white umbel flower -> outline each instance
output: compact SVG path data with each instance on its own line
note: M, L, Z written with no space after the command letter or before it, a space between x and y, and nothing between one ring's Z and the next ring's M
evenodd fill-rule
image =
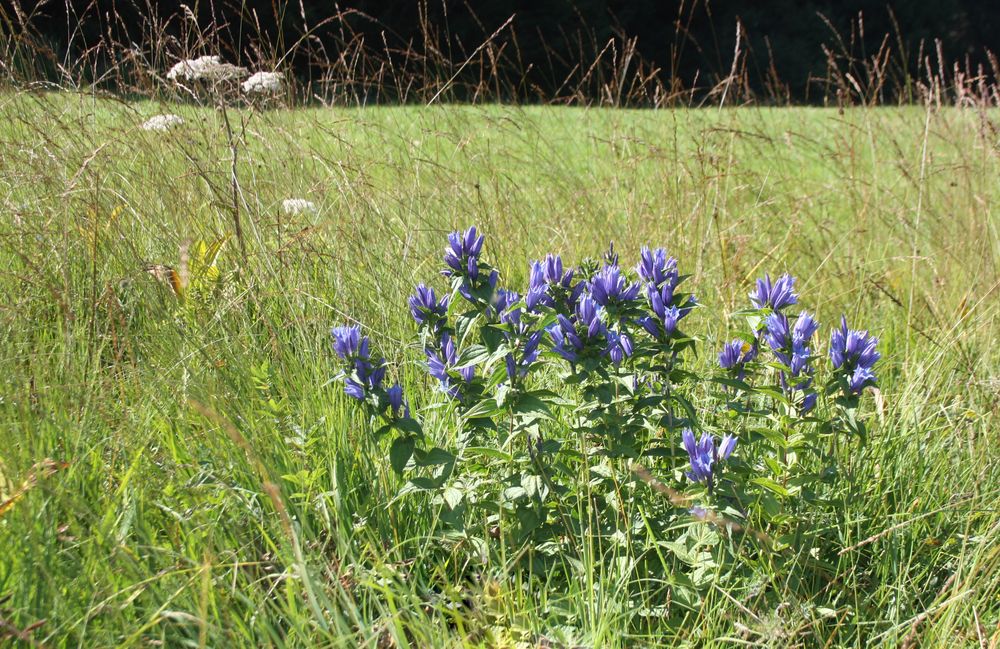
M220 81L243 78L249 73L242 67L222 62L220 56L210 55L181 61L176 64L168 71L166 76L169 80L176 81L186 80L190 81L197 80L203 80Z
M281 91L284 79L280 73L260 71L255 73L242 83L243 91L249 94L275 94Z
M148 131L164 132L176 126L180 126L184 123L184 119L178 115L170 114L162 114L153 116L141 125L142 129Z
M304 213L314 213L317 211L315 203L301 198L291 198L289 199L285 199L282 203L283 212L287 215L298 215Z

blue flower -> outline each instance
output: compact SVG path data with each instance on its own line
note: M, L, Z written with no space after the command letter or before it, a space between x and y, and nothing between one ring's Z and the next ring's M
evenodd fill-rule
M418 284L415 294L410 296L408 300L410 311L414 319L419 326L428 326L434 329L438 328L446 316L449 302L450 295L443 296L438 302L434 289L423 284Z
M618 266L607 265L593 277L590 283L590 293L596 303L603 307L623 305L634 300L638 297L640 286L636 284L629 284L621 272Z
M788 319L783 313L775 311L765 321L764 337L778 360L788 369L788 373L781 372L780 377L783 388L789 396L796 390L805 394L801 407L803 413L812 409L816 402L815 394L807 392L811 387L812 383L813 370L809 363L813 360L812 352L807 345L820 326L809 313L803 312L799 314L794 325L790 327ZM793 385L789 385L788 377L801 379Z
M449 277L464 275L475 281L478 277L478 263L484 241L484 235L478 235L474 225L463 233L458 231L453 232L448 235L449 244L445 249L444 261L447 267L442 273Z
M349 360L358 355L368 356L368 341L367 337L362 338L359 326L337 326L330 331L333 338L333 345L335 353L343 360ZM362 352L362 344L365 346Z
M797 318L795 325L790 329L788 318L783 313L775 312L766 318L764 336L775 355L782 364L789 368L791 376L796 377L801 375L806 370L811 357L811 351L806 345L818 329L818 323L806 312L801 313Z
M505 362L508 379L513 382L517 378L522 378L526 376L531 366L538 358L540 351L540 343L543 336L543 331L537 331L529 334L519 354L520 359L516 360L513 353L505 355Z
M605 327L602 317L603 309L593 297L588 294L584 294L577 304L576 315L578 321L583 327L586 337L591 338L596 338L603 334Z
M865 387L876 384L876 377L873 371L873 366L882 357L877 349L878 339L864 330L852 330L847 327L846 316L842 316L840 328L833 331L831 335L830 353L833 369L846 380L851 393L860 394Z
M479 234L474 226L463 232L456 231L448 234L448 244L445 248L444 261L446 266L441 273L450 278L460 278L459 293L469 301L478 304L488 300L489 293L483 289L495 289L498 277L497 271L493 270L485 277L481 271L484 267L489 271L489 267L482 264L480 258L484 242L484 235Z
M392 416L396 418L410 418L410 411L408 402L404 400L402 387L397 383L386 391L386 393L389 403Z
M728 459L735 447L737 439L734 435L725 435L717 449L714 437L707 432L703 433L697 443L691 429L685 427L682 431L682 444L689 456L691 470L685 473L692 481L708 483L710 490L713 484L713 465Z
M735 339L725 344L722 351L718 354L718 361L721 368L742 372L745 365L756 357L757 351L757 347L739 339Z
M640 251L640 261L636 269L638 274L647 284L651 284L658 288L668 284L671 288L671 296L679 281L676 258L668 257L665 249L659 248L651 251L646 245Z
M471 283L468 279L464 280L459 287L459 293L468 301L475 303L476 300L472 292L473 288L481 288L487 285L491 290L495 290L498 282L498 271L492 270L490 274L486 279L485 285L480 281L475 281Z
M536 261L532 262L529 277L529 288L525 297L526 305L529 311L534 311L540 306L556 307L556 296L561 293L565 300L565 306L571 312L579 296L586 286L582 281L575 286L571 285L575 272L571 269L564 272L562 259L557 255L548 254L543 262Z
M619 262L619 256L615 249L614 242L610 240L608 250L606 251L604 256L605 262L608 266L612 266L617 267Z
M686 302L679 307L674 304L674 285L666 281L659 289L652 283L647 285L647 298L653 315L640 318L637 322L655 338L660 339L668 338L674 333L680 320L690 313L697 304L695 297L690 295Z
M606 351L614 365L619 365L625 357L630 357L633 352L633 345L630 336L625 332L619 332L612 329L606 329Z
M453 399L460 399L461 395L460 386L450 374L458 360L458 352L451 337L446 332L441 339L440 352L430 347L425 349L428 371L431 376L439 381L443 390ZM471 383L474 376L475 366L469 366L457 370L460 377L465 384Z
M523 378L527 373L530 367L538 358L540 351L539 347L544 331L531 332L528 323L522 320L522 308L513 308L520 302L521 298L517 292L499 288L495 295L494 307L499 315L501 323L511 325L511 332L504 331L504 336L509 346L515 349L520 347L517 361L513 352L505 356L505 361L508 377L512 381L517 377Z
M552 337L554 344L553 350L570 362L577 362L580 353L584 351L587 342L594 340L602 339L606 342L606 326L602 319L603 308L597 304L589 294L584 293L576 304L575 313L572 318L561 314L557 314L557 321L547 329Z
M692 507L688 510L689 514L696 519L704 521L709 518L709 514L708 510L703 507L697 505Z
M750 300L758 310L767 306L776 311L797 303L798 296L794 291L795 278L788 274L784 274L772 283L770 277L766 274L764 278L756 280L756 291L749 294Z
M358 400L364 400L369 390L380 388L386 372L384 358L374 365L371 361L369 350L369 340L367 336L362 336L358 326L338 326L331 329L334 351L343 362L344 370L345 393L349 396Z
M569 362L575 362L578 358L578 352L583 349L583 342L576 333L574 325L564 316L560 314L558 322L550 325L547 329L553 341L553 350ZM562 320L566 321L565 325Z
M511 290L500 288L495 291L493 302L493 307L495 311L500 317L500 321L510 324L520 324L521 316L521 309L511 309L512 306L518 303L521 299L520 293Z

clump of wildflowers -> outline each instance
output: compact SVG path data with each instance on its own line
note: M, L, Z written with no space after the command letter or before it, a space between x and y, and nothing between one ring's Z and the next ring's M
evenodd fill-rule
M199 80L221 81L241 78L247 76L248 72L246 68L222 62L221 57L214 55L207 55L192 59L182 60L175 64L166 74L167 79L177 82L184 80L194 81Z
M185 121L182 117L172 114L156 115L150 118L141 125L142 129L148 131L163 132L167 131L176 126L184 125Z
M830 356L835 375L844 383L851 394L859 395L867 385L875 385L876 378L872 368L881 356L877 349L878 339L864 330L853 330L848 328L845 315L841 317L841 328L833 330L831 337Z
M242 83L242 89L249 94L274 94L278 93L282 90L284 83L284 78L282 74L274 72L260 71L253 74Z
M816 450L824 436L865 431L857 417L858 394L875 382L874 365L879 359L876 337L848 328L845 318L831 336L830 359L834 374L826 395L841 387L845 396L836 400L841 416L824 421L804 414L816 406L817 358L811 345L819 325L809 312L790 313L798 301L793 276L761 277L750 297L754 308L743 311L752 331L724 344L717 359L727 378L713 378L724 386L732 432L718 438L707 432L696 436L700 414L688 398L702 377L680 366L681 354L698 342L680 332L681 321L698 305L693 295L683 290L677 261L663 249L643 247L637 267L620 267L613 244L602 261L585 260L576 268L566 268L558 254L531 263L526 294L498 287L498 273L481 258L485 239L475 228L449 234L442 273L451 280L451 290L440 298L433 288L420 283L407 303L420 332L428 372L456 404L459 444L465 445L473 434L483 433L483 447L505 428L504 457L483 458L473 471L488 474L483 484L497 485L519 522L510 532L539 540L552 532L556 508L538 508L540 498L576 497L568 481L577 471L548 471L554 466L574 468L596 456L605 458L610 477L592 478L593 494L607 488L621 494L613 473L624 466L620 459L640 458L667 474L682 470L697 492L706 493L713 502L691 507L692 516L712 522L728 503L739 508L756 494L768 499L758 512L765 524L790 501L820 478L796 458ZM379 431L398 431L388 456L397 472L432 470L433 480L411 481L412 488L438 491L459 525L466 514L452 502L457 489L441 494L462 456L439 448L432 454L415 445L424 438L398 383L384 389L385 363L372 361L368 340L356 326L333 329L334 349L341 362L345 393L388 421ZM572 365L558 391L524 381L548 349ZM660 445L661 431L673 439L679 429L689 467ZM737 445L737 433L753 463L727 465L725 482L719 476ZM565 433L567 426L589 444L564 450L571 439L543 441L542 435ZM744 378L748 373L773 368L768 386ZM561 522L571 535L580 520L571 506ZM771 479L750 478L762 455ZM464 296L473 306L455 310L455 293ZM765 345L773 353L768 364L756 362ZM780 502L768 494L779 482L784 488ZM495 503L478 492L475 498L495 512ZM528 442L524 450L511 442L519 435ZM572 407L566 418L553 411ZM742 392L746 398L734 398L729 388ZM479 505L462 495L470 509Z
M717 448L714 437L707 432L703 433L697 443L691 428L684 428L682 432L682 445L688 454L691 470L685 473L691 481L706 483L710 493L714 486L714 467L729 457L734 449L737 441L736 436L725 434Z
M282 210L284 214L294 216L302 214L312 214L317 212L317 208L315 202L300 198L290 198L282 201Z

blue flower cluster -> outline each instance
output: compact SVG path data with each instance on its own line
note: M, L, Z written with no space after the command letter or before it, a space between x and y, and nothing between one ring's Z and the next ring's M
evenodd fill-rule
M513 350L504 357L508 379L512 382L526 376L532 364L538 359L544 331L532 331L527 323L522 320L521 297L517 292L504 289L498 289L496 297L495 309L500 315L500 322L509 326L509 331L505 331L504 335L509 347Z
M524 300L529 311L535 312L542 306L567 312L572 312L573 308L586 286L585 282L573 283L575 272L571 269L564 271L561 256L548 254L543 262L536 261L532 262L529 275L529 288Z
M409 403L404 399L403 390L398 383L383 391L383 383L387 369L384 358L375 363L371 360L369 338L361 334L360 326L335 326L331 331L334 351L341 362L345 394L359 401L367 401L371 396L378 405L379 412L387 409L392 419L410 418Z
M807 413L814 407L817 400L817 394L812 389L814 369L810 364L814 358L811 350L807 345L820 326L809 313L803 312L798 315L794 324L791 328L787 315L776 311L766 318L764 336L776 359L789 370L780 372L780 379L784 390L791 397L796 391L803 394L800 410Z
M594 358L606 355L616 366L633 353L633 345L630 335L623 329L621 316L638 297L639 286L628 284L618 266L607 264L588 281L581 281L571 290L569 306L573 307L567 314L557 313L557 322L549 327L548 331L554 343L553 349L556 353L574 364L586 356ZM618 318L611 316L612 312L619 314Z
M450 295L445 295L438 302L434 289L421 283L416 288L416 293L408 298L408 302L411 314L418 326L427 328L438 333L445 327Z
M345 374L345 393L350 396L360 401L364 400L369 391L380 388L386 372L384 358L374 365L371 361L369 346L369 337L361 335L360 326L339 326L332 329L334 351L344 364Z
M690 313L697 304L696 299L693 295L683 297L677 294L676 290L681 280L677 267L676 258L668 257L665 249L659 248L651 251L648 247L643 247L640 254L640 261L636 270L641 279L646 282L646 295L652 315L645 316L639 319L639 324L656 339L662 341L669 339L674 334L681 319Z
M863 330L852 330L848 328L845 315L841 317L841 328L833 330L831 337L830 352L831 363L836 374L842 378L851 393L857 395L861 393L866 386L875 385L876 379L873 369L874 364L880 359L880 354L877 350L878 339Z
M448 235L448 244L445 248L444 260L446 268L441 271L443 275L459 282L459 292L466 299L474 303L483 299L484 293L488 293L496 288L498 277L497 271L486 267L489 272L485 275L480 271L484 269L480 258L485 236L478 233L474 226L463 232L453 232Z
M437 346L429 345L424 348L429 374L440 382L441 389L450 397L457 400L462 400L462 387L471 383L474 377L475 371L474 366L457 368L458 354L454 341L448 331L442 333Z
M757 280L755 291L749 294L750 300L756 309L769 308L774 311L780 311L786 307L794 305L798 302L798 296L794 291L795 278L786 273L772 283L770 276L765 273L765 277Z
M718 362L721 368L732 371L738 379L742 380L745 376L745 369L747 364L756 358L758 351L758 346L756 341L752 344L740 339L734 339L724 345L722 350L718 356Z
M606 338L606 327L601 317L603 310L597 303L590 294L584 294L577 301L574 314L570 317L561 314L557 314L557 322L549 327L548 331L554 343L553 350L565 359L573 363L577 362L582 354L589 346L593 348L604 342ZM585 283L580 284L585 287Z
M794 324L784 312L786 308L798 303L794 277L784 274L774 281L767 275L757 280L755 290L749 294L751 302L763 319L763 328L755 333L752 344L739 338L726 343L718 356L719 366L742 380L746 376L746 365L756 359L761 340L767 343L775 358L784 368L779 377L785 393L791 398L797 392L802 394L800 406L801 412L809 412L815 405L818 396L812 388L815 356L808 345L820 326L812 315L804 311L794 317ZM846 318L841 318L841 328L833 331L831 338L830 356L835 375L841 379L847 392L857 395L867 386L874 385L876 380L873 367L880 357L876 348L878 340L866 331L851 330L847 327Z
M690 480L707 484L710 492L714 485L714 467L729 457L736 446L737 438L727 433L716 448L715 438L707 432L703 433L697 443L691 429L685 427L682 431L682 444L688 455L691 468L686 474Z

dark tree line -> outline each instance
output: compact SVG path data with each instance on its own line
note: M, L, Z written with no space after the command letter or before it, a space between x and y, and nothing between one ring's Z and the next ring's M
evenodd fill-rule
M343 67L351 65L346 56L364 51L369 58L360 74L379 75L383 84L396 68L463 82L464 89L474 87L488 73L505 80L494 89L504 99L533 101L576 92L599 92L595 74L606 80L623 68L626 74L647 74L668 88L709 88L731 74L739 24L741 89L758 97L796 101L816 101L828 94L831 64L864 77L865 61L878 61L879 52L889 52L885 70L897 80L893 93L903 91L902 77L926 74L926 62L974 72L980 68L996 78L989 52L1000 52L1000 3L977 0L773 0L769 1L705 0L355 0L188 0L188 18L180 2L141 0L93 0L76 2L1 0L3 29L7 35L30 32L57 56L70 59L93 51L100 42L126 46L155 40L172 56L215 48L233 63L272 64L279 60L302 78L318 78L340 58ZM112 48L103 49L104 63L113 62ZM467 59L475 64L460 68Z

